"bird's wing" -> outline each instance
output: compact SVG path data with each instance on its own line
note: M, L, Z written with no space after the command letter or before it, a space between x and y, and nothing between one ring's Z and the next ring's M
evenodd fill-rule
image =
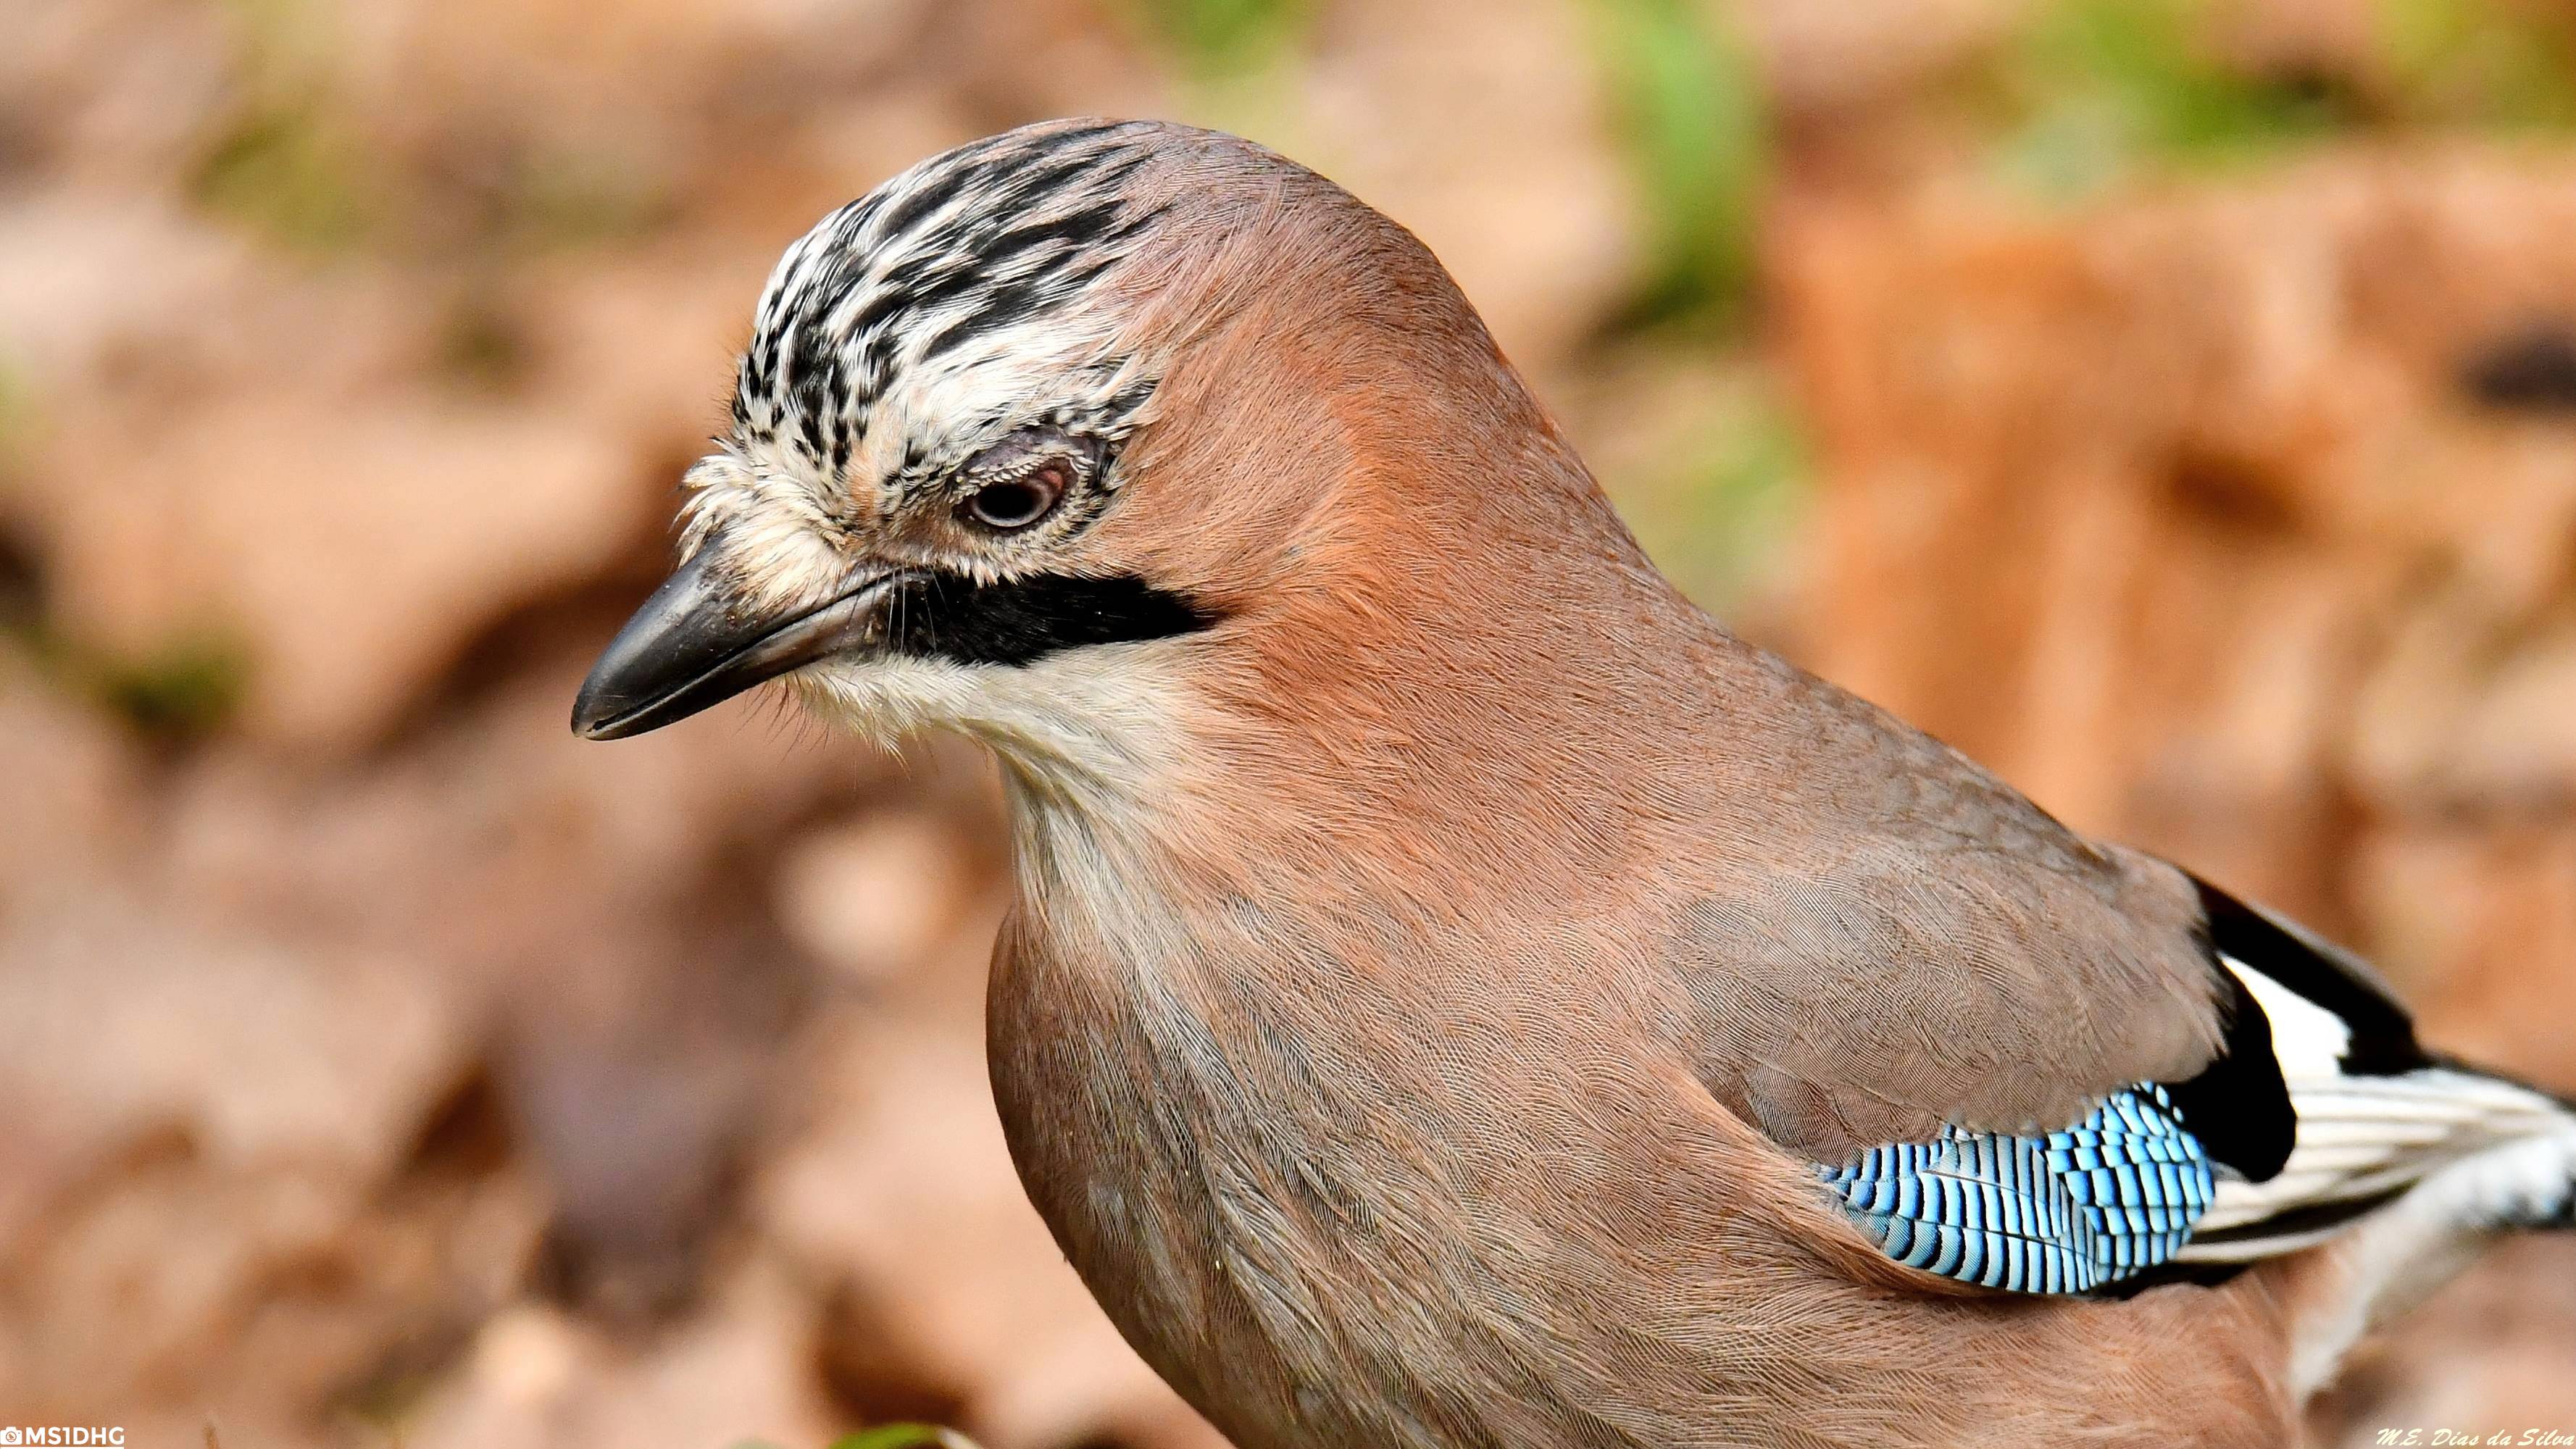
M1891 1256L1917 1268L1992 1288L2041 1292L2096 1292L2174 1261L2228 1179L2270 1180L2290 1155L2294 1113L2256 1001L2208 944L2205 910L2191 879L2147 858L2093 848L2035 825L2014 850L1904 838L1838 842L1830 854L1781 840L1790 871L1726 869L1686 914L1682 951L1704 1028L1701 1079L1721 1101L1815 1167L1824 1185Z
M2525 1085L2430 1055L2418 1044L2408 1014L2365 963L2288 922L2204 886L2213 950L2226 970L2243 984L2265 1021L2269 1053L2280 1070L2295 1122L2294 1145L2278 1171L2266 1177L2223 1176L2210 1206L2177 1254L2184 1263L2239 1263L2315 1244L2438 1172L2516 1143L2576 1133L2576 1118L2567 1105ZM2512 1218L2511 1204L2497 1204L2499 1222Z
M2210 886L2184 876L2198 901L2198 918L2182 939L2213 994L2218 1041L2195 1066L2179 1071L2106 1046L2072 1016L2058 1032L1996 1030L2015 993L1997 974L1974 972L1926 1012L1927 993L1823 991L1808 1017L1746 1063L1731 1094L1755 1123L1814 1162L1821 1183L1893 1258L1930 1272L1999 1290L2051 1293L2121 1291L2311 1246L2380 1207L2435 1172L2495 1147L2576 1129L2565 1107L2531 1088L2428 1057L2402 1007L2363 962ZM1927 1125L1923 1085L1955 1071L1941 1042L1960 1031L1985 1033L1987 1068L2022 1079L2020 1101L2040 1101L2041 1081L2086 1099L2063 1117L2014 1120L1955 1106ZM1910 1019L1861 1025L1869 1007L1901 1009ZM1885 971L1899 979L1922 968L1897 959ZM1854 1029L1872 1031L1875 1050L1855 1045ZM2154 1039L2158 1024L2142 1019L2141 1040Z
M1966 757L1847 692L1764 653L1727 641L1707 662L1725 711L1692 734L1706 795L1692 798L1653 878L1658 900L1672 901L1668 960L1690 1010L1703 1081L1730 1108L1810 1159L1839 1163L1875 1145L1929 1140L1946 1126L1981 1131L2055 1130L2082 1120L2111 1092L2140 1081L2188 1081L2222 1058L2235 989L2201 938L2206 915L2190 877L2156 859L2086 841Z
M2428 1058L2396 998L2360 960L2152 857L2083 840L1962 756L1833 687L1764 658L1729 680L1741 709L1718 756L1722 825L1696 839L1672 958L1688 1001L1700 1079L1719 1100L1801 1157L1889 1253L1916 1266L1992 1287L2089 1292L2291 1250L2331 1233L2436 1171L2489 1148L2576 1127L2563 1106L2528 1088Z
M1838 1167L1819 1166L1819 1175L1890 1256L1913 1267L1987 1287L2034 1293L2088 1293L2172 1261L2210 1205L2215 1186L2212 1165L2198 1141L2182 1127L2168 1092L2150 1084L2112 1094L2079 1124L2047 1134L1990 1134L1947 1129L1932 1143L1883 1144Z

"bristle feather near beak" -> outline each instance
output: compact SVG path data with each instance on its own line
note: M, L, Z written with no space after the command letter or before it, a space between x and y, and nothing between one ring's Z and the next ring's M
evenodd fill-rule
M831 653L857 646L883 634L884 602L892 575L866 576L822 604L785 613L748 606L722 581L720 551L711 540L668 578L625 625L594 666L576 698L571 727L585 739L608 740L644 733L688 716Z

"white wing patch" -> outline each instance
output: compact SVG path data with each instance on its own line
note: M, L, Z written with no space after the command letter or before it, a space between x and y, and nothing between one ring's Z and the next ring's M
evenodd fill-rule
M2340 1060L2350 1046L2351 1030L2338 1015L2306 999L2262 972L2223 954L2220 960L2246 985L2269 1020L2274 1052L2285 1078L2295 1085L2302 1080L2340 1077Z
M2341 1066L2352 1032L2338 1016L2242 961L2222 955L2221 960L2245 984L2270 1022L2274 1047L2297 1119L2295 1145L2284 1169L2264 1183L2223 1175L2211 1206L2180 1256L2186 1261L2231 1262L2270 1256L2318 1242L2348 1226L2351 1210L2404 1190L2443 1168L2501 1145L2576 1132L2576 1118L2549 1097L2503 1080L2438 1065L2392 1075L2349 1075Z

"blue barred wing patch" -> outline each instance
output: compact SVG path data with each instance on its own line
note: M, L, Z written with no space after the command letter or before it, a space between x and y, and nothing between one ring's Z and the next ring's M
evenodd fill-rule
M2212 1165L2160 1086L2144 1083L2110 1096L2085 1120L2063 1131L2033 1136L1974 1133L1947 1127L1934 1142L1880 1145L1840 1168L1818 1167L1819 1175L1890 1256L1911 1266L1993 1289L2052 1294L2088 1292L2174 1259L2212 1199Z

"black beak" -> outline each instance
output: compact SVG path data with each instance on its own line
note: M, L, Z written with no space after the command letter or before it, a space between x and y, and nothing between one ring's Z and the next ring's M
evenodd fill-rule
M607 646L578 693L571 716L574 733L588 740L609 740L644 733L699 712L756 685L881 634L882 601L894 576L877 574L818 606L784 614L745 605L714 571L720 540L710 539L654 592Z

